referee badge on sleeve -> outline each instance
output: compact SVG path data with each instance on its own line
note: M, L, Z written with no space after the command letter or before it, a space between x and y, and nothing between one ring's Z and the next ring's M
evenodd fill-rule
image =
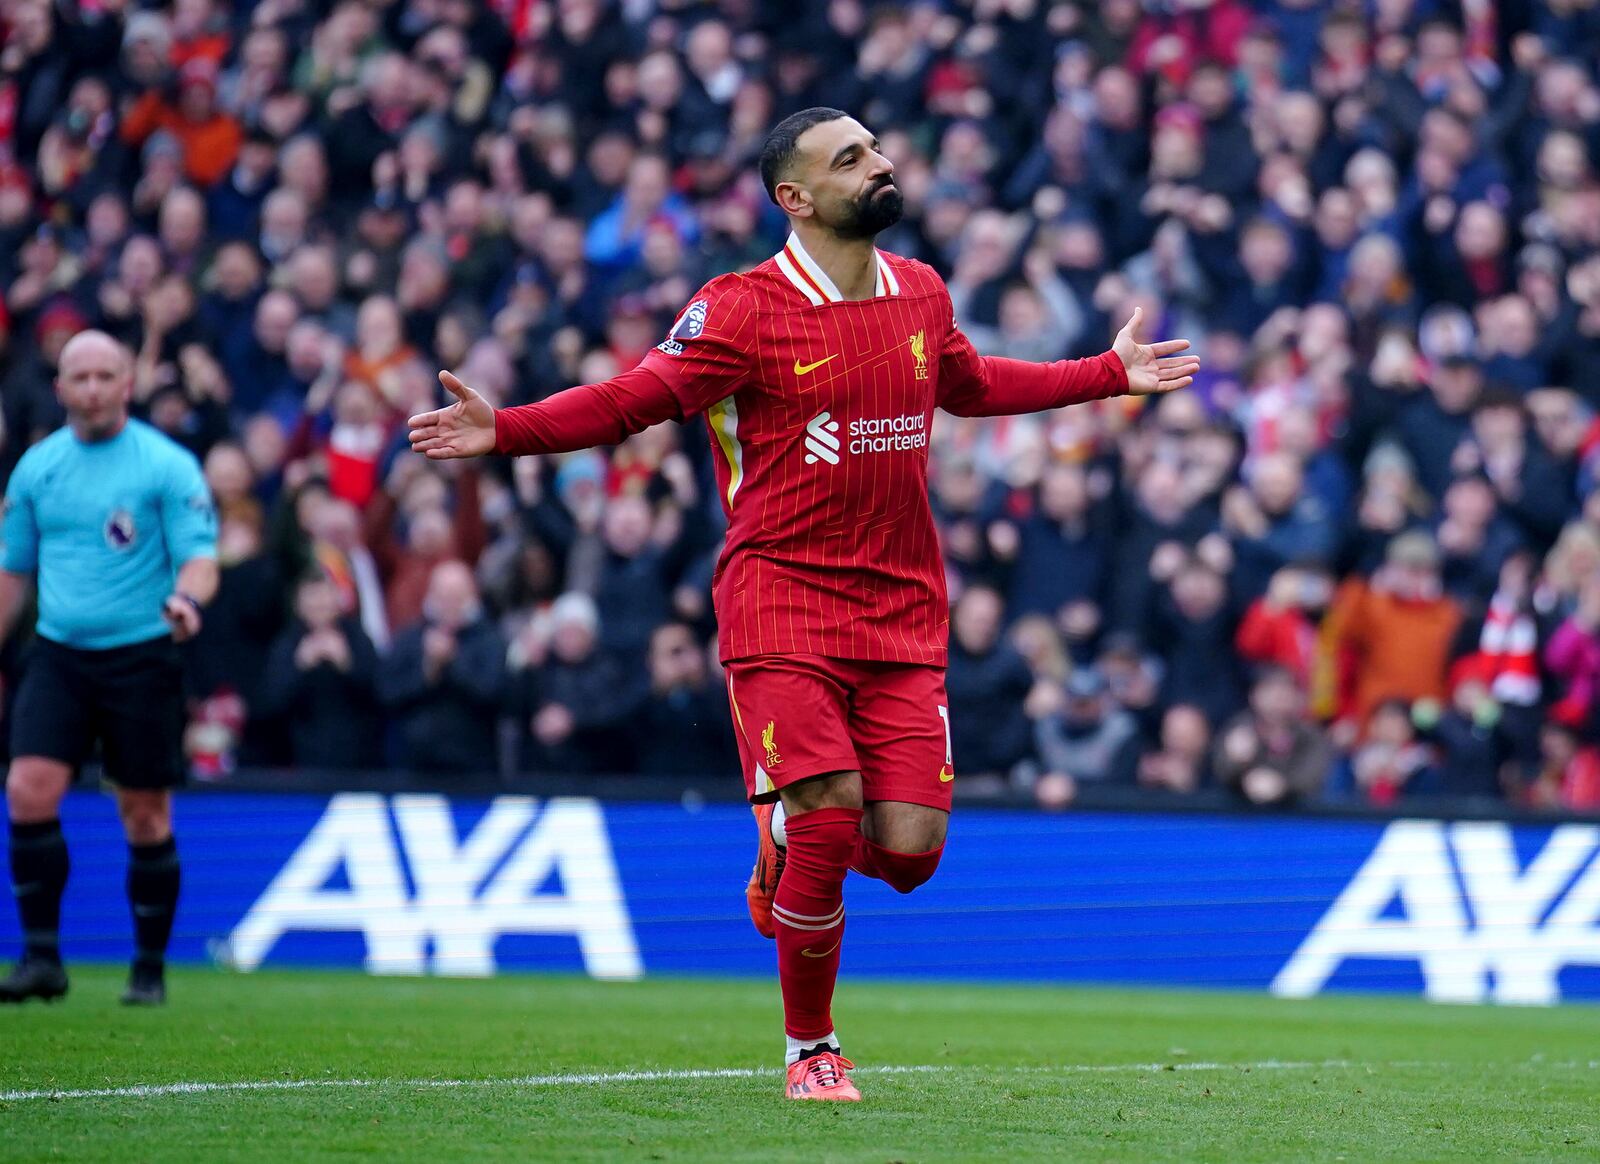
M133 516L127 509L115 509L109 516L104 527L104 533L107 544L114 549L122 550L130 548L136 542L137 530Z

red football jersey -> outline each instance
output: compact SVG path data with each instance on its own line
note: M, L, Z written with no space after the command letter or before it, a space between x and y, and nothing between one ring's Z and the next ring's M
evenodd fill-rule
M496 443L501 452L555 451L578 439L613 438L672 416L706 415L728 532L713 584L723 659L789 653L943 666L946 658L948 607L943 565L927 492L927 458L934 407L962 415L998 415L1040 410L1125 392L1126 373L1115 355L1041 365L979 356L955 324L950 296L938 274L923 263L879 251L875 297L847 302L792 234L783 251L746 274L723 275L704 286L677 319L669 335L635 370L609 383L610 395L584 397L586 419L572 425L561 398L501 412ZM657 378L671 395L665 403L654 398Z

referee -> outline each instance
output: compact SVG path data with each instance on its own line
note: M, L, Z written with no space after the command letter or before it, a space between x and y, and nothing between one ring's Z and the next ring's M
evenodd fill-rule
M10 820L10 868L25 944L22 960L0 985L0 1002L59 998L69 989L58 946L60 906L68 874L68 854L59 819L59 805L76 771L98 742L130 848L126 886L133 917L136 951L123 1003L155 1006L165 1002L164 961L179 892L179 865L171 824L171 789L183 781L181 668L175 643L193 637L216 586L215 517L208 489L195 457L129 413L134 374L129 351L102 331L74 335L61 352L56 387L68 424L25 452L9 481L0 533L0 641L12 631L33 574L38 584L37 640L13 705L6 796Z

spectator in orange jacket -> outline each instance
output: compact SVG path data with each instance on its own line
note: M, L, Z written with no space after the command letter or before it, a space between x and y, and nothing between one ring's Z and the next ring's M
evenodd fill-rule
M1379 702L1396 697L1408 702L1423 698L1443 700L1447 694L1446 677L1452 643L1462 619L1462 609L1442 591L1439 549L1430 534L1415 530L1395 536L1386 549L1384 565L1367 581L1357 579L1343 586L1335 601L1324 641L1331 643L1334 663L1341 672L1339 718L1363 725Z
M238 122L218 108L216 97L217 71L215 63L205 58L195 58L180 71L175 102L159 89L148 90L138 99L123 120L122 139L136 147L162 128L173 134L183 146L185 175L198 185L208 188L228 173L238 154L243 136Z

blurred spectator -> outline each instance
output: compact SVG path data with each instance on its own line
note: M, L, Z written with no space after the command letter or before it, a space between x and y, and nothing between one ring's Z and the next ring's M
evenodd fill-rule
M1324 509L1319 497L1306 493L1303 466L1294 454L1282 452L1265 455L1255 462L1248 487L1234 487L1225 495L1222 510L1224 531L1229 535L1235 554L1234 590L1246 602L1263 594L1274 571L1290 563L1309 566L1330 565L1338 538L1334 515Z
M1328 642L1343 694L1340 716L1355 724L1365 724L1378 703L1386 699L1446 698L1445 676L1451 649L1462 615L1458 604L1442 592L1438 548L1427 534L1412 530L1391 541L1383 567L1368 581L1357 579L1346 583L1336 598L1329 619Z
M1315 798L1322 788L1333 754L1321 729L1305 719L1305 699L1289 670L1270 666L1263 669L1250 688L1249 707L1218 730L1211 761L1218 782L1253 804L1264 806L1297 803Z
M1448 707L1431 700L1420 700L1411 707L1410 716L1422 742L1434 746L1440 783L1438 791L1451 796L1495 798L1502 794L1500 774L1502 766L1510 757L1509 741L1498 729L1502 711L1482 682L1472 677L1463 677L1455 684Z
M495 625L485 617L471 570L459 561L445 560L433 567L420 621L401 629L378 673L377 694L397 723L399 748L389 759L399 767L416 772L489 774L497 770L497 717L505 690L505 646Z
M1527 792L1529 802L1536 807L1557 808L1590 813L1600 809L1600 750L1585 733L1559 720L1551 720L1543 726L1540 737L1541 749L1540 761Z
M652 631L670 617L671 588L667 564L660 549L651 543L652 516L649 504L642 495L617 497L607 505L602 528L603 549L596 578L595 594L600 621L602 647L635 672L642 665Z
M1331 602L1333 591L1328 575L1319 569L1285 566L1272 575L1266 593L1252 602L1241 619L1235 638L1235 647L1241 657L1250 663L1275 665L1289 670L1303 690L1309 688L1315 663L1318 621Z
M570 591L552 603L545 627L530 628L531 633L549 638L527 654L524 667L514 676L514 702L522 721L522 770L574 773L620 773L632 762L633 734L644 692L637 672L629 672L600 647L601 628L595 602L585 594ZM639 740L643 747L655 747L654 739Z
M1158 744L1138 758L1136 773L1137 784L1142 788L1181 794L1191 793L1210 784L1210 767L1208 757L1211 747L1211 728L1203 712L1192 705L1178 704L1168 709L1162 719Z
M669 621L656 628L651 637L648 654L650 691L629 731L635 742L634 771L651 776L705 777L726 774L737 765L730 711L726 692L711 682L705 667L705 656L688 625Z
M259 714L283 721L288 727L290 762L299 767L330 769L360 769L374 767L381 758L381 733L375 691L379 660L372 643L355 618L341 614L338 590L324 574L317 573L300 582L295 594L295 618L275 642L266 663L259 700Z
M1055 464L1046 468L1040 480L1037 509L1018 529L1015 547L1003 556L1013 562L1008 589L1008 612L1013 618L1031 613L1052 614L1066 603L1080 598L1102 603L1108 578L1110 540L1094 519L1087 472L1079 465Z
M1426 745L1418 736L1407 704L1402 700L1386 699L1373 708L1365 724L1362 741L1351 756L1350 765L1355 786L1369 803L1380 806L1390 805L1403 796L1435 794L1440 790L1439 774L1432 764L1433 757Z
M946 686L951 708L950 725L952 753L963 777L1007 776L1015 764L1029 757L1032 731L1022 708L1035 682L1022 655L1001 636L1002 600L990 587L972 586L959 596L952 613L952 630Z
M1570 725L1582 725L1600 722L1600 575L1589 575L1581 584L1578 601L1572 612L1554 631L1545 650L1545 663L1558 685L1559 696L1551 710L1551 718Z
M1162 691L1165 704L1189 703L1204 709L1211 723L1220 724L1242 704L1242 684L1233 648L1235 620L1228 604L1226 581L1213 565L1197 555L1186 560L1173 575L1168 596L1158 605L1153 637L1165 660L1165 675Z
M1034 791L1042 806L1058 807L1070 802L1081 783L1131 784L1134 780L1139 748L1138 732L1133 716L1113 704L1104 677L1091 668L1075 669L1062 686L1059 707L1040 715L1035 724L1036 741L1044 774L1037 778Z
M197 56L181 67L173 93L152 89L142 94L125 116L122 127L123 139L137 148L156 132L172 134L181 149L185 176L202 187L210 187L226 174L239 152L242 136L238 123L217 105L217 67L215 62Z

